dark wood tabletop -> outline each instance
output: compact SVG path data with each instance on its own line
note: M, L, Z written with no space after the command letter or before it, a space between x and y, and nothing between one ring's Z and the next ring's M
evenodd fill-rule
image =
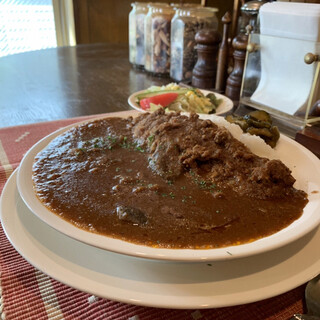
M105 113L132 109L127 102L129 95L152 85L160 85L168 83L171 79L151 77L144 72L135 69L130 65L128 57L128 46L120 44L90 44L41 50L17 54L0 58L0 127L4 127L30 123L61 119L79 116Z

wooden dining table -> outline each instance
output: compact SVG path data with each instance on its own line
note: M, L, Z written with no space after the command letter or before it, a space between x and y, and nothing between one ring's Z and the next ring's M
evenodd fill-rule
M18 167L24 155L37 141L56 130L67 125L106 114L130 114L134 112L127 102L129 95L152 85L162 85L171 82L169 78L154 77L130 65L128 57L128 46L120 44L92 44L48 49L18 54L0 58L0 193ZM295 314L306 313L304 294L306 283L301 284L275 296L256 301L251 297L252 302L215 308L161 308L150 306L144 306L142 302L136 303L127 303L92 295L90 290L80 290L54 279L43 270L41 271L26 259L8 238L4 230L0 227L0 311L1 319L9 320L46 319L111 319L142 320L146 319L207 320L247 319L245 320L270 319L288 320Z
M22 53L0 58L0 127L62 119L79 116L121 111L130 109L127 100L130 94L153 85L160 85L168 83L169 79L149 76L145 72L133 69L129 62L128 46L120 44L95 44L91 45L81 45L73 47L63 47Z

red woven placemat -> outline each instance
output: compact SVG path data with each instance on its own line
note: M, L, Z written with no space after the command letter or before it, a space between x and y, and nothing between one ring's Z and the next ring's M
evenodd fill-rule
M0 226L0 309L1 319L11 320L22 320L33 319L37 320L54 319L70 319L97 320L102 319L151 320L163 319L182 320L186 319L197 320L241 320L272 319L287 320L295 313L304 313L303 301L304 293L304 285L279 296L258 302L239 306L215 309L187 310L162 309L130 305L95 297L67 286L51 278L35 268L24 259L11 245ZM60 128L73 123L91 118L92 116L42 123L4 128L0 129L0 193L10 175L19 164L23 156L30 147L40 139L52 132ZM118 113L128 115L135 112Z

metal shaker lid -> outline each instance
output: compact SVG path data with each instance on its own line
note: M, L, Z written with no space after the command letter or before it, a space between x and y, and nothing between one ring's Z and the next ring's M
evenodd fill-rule
M241 8L241 10L244 14L251 15L257 15L259 12L260 7L264 4L268 2L269 1L259 0L254 0L246 2Z

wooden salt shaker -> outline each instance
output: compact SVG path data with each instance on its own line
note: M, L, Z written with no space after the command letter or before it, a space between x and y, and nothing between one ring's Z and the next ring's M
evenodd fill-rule
M203 89L209 89L215 87L215 82L217 67L217 56L220 40L221 42L221 37L220 33L212 29L203 29L196 33L195 40L198 46L196 46L198 57L197 61L193 70L192 82L192 86Z

